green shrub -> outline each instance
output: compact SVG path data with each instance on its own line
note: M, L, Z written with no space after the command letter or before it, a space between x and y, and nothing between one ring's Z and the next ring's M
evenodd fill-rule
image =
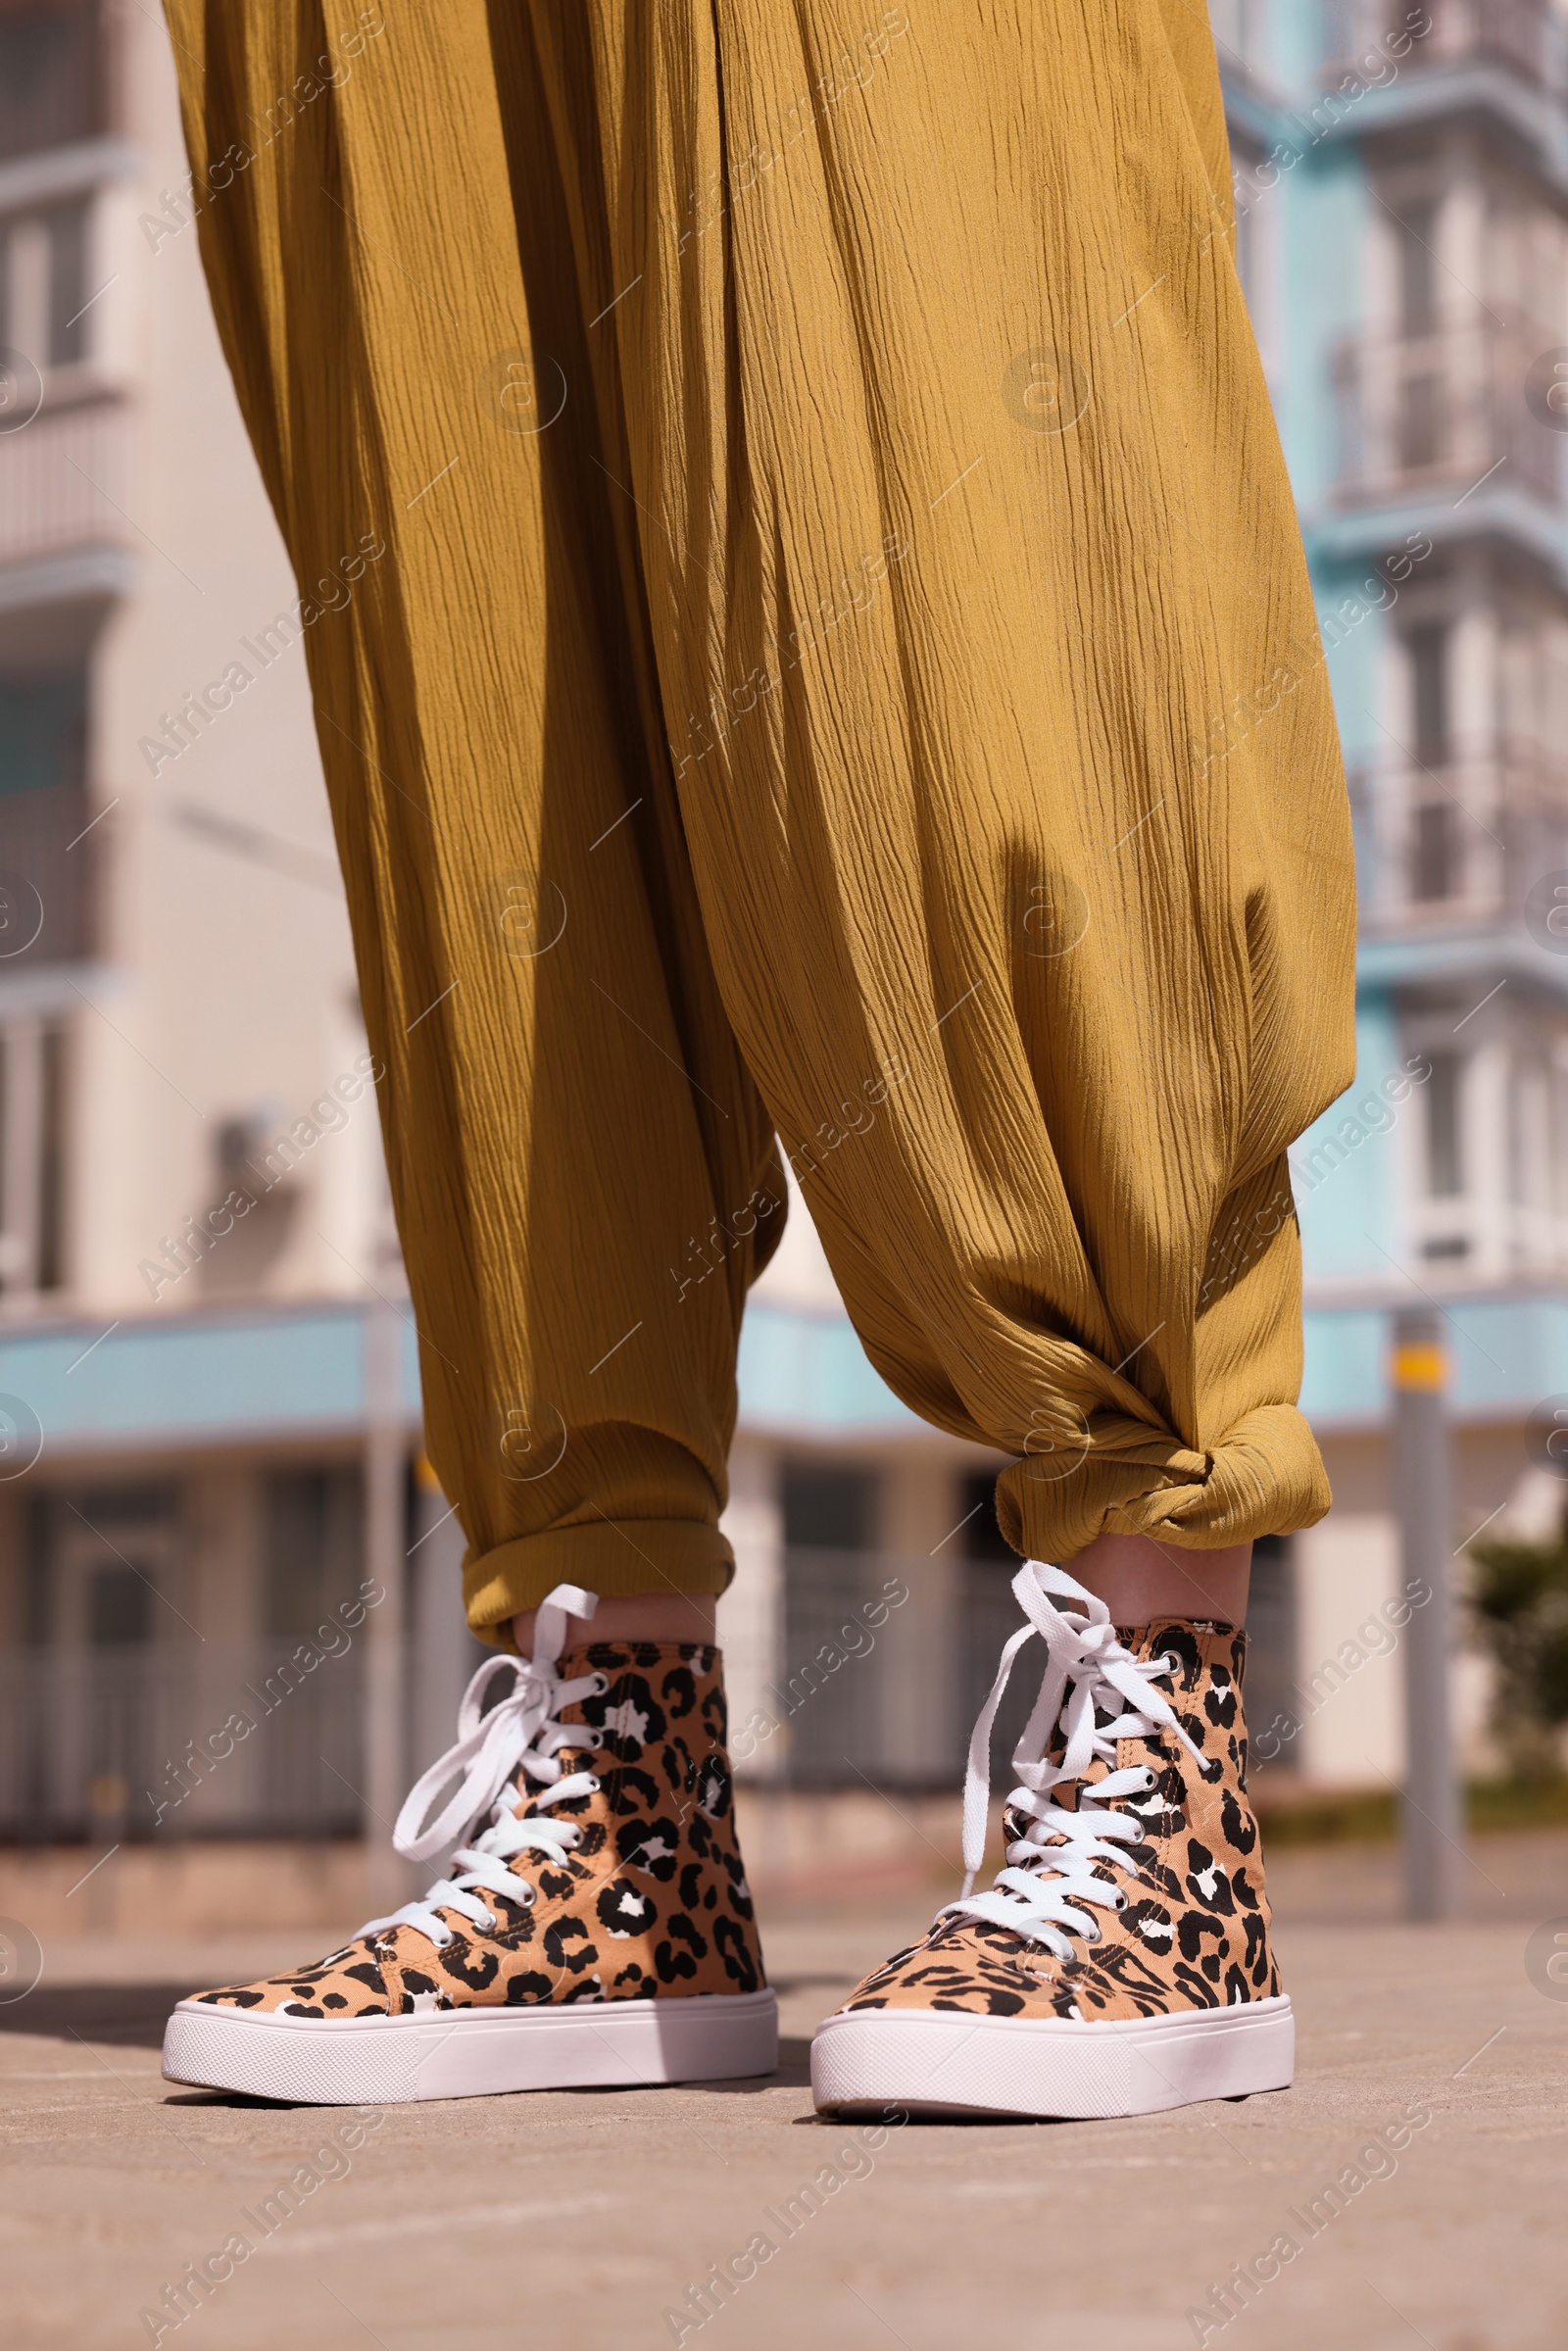
M1476 1634L1497 1668L1492 1722L1493 1732L1515 1779L1543 1780L1561 1772L1561 1727L1568 1722L1568 1539L1551 1543L1483 1543L1472 1547L1474 1570L1470 1599Z

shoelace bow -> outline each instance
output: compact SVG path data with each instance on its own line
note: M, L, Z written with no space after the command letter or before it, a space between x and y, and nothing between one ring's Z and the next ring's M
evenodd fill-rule
M1173 1656L1140 1661L1118 1641L1105 1603L1058 1567L1029 1560L1013 1579L1011 1590L1028 1619L1004 1647L997 1678L971 1736L965 1780L962 1839L965 1876L961 1897L938 1913L937 1924L949 1917L981 1918L1047 1946L1064 1960L1073 1956L1068 1930L1096 1943L1102 1933L1089 1906L1124 1910L1129 1896L1095 1865L1125 1871L1133 1866L1123 1847L1142 1839L1145 1825L1135 1816L1111 1808L1115 1801L1153 1791L1159 1777L1145 1766L1114 1768L1117 1740L1171 1732L1207 1778L1208 1764L1153 1682L1176 1669ZM1008 1809L1029 1819L1027 1833L1009 1842L992 1889L975 1896L971 1890L983 1858L989 1814L991 1732L1014 1660L1037 1632L1047 1641L1048 1658L1041 1690L1012 1759L1020 1784L1007 1796ZM1046 1750L1059 1721L1066 1740L1060 1765L1047 1763ZM1077 1781L1077 1808L1071 1811L1052 1801L1054 1789ZM1097 1758L1113 1766L1105 1776L1087 1784L1083 1776ZM1069 1605L1053 1605L1052 1592Z
M496 1893L527 1908L534 1900L534 1887L507 1865L525 1852L541 1853L559 1865L581 1840L582 1830L571 1821L520 1817L498 1801L516 1772L540 1785L532 1799L538 1805L558 1803L598 1789L598 1776L585 1771L565 1773L558 1754L563 1747L599 1747L601 1733L558 1721L563 1708L610 1687L600 1671L564 1681L556 1671L569 1618L591 1619L598 1595L564 1584L554 1589L537 1610L533 1658L498 1654L481 1664L466 1687L459 1711L459 1739L416 1782L399 1814L392 1837L396 1852L412 1861L429 1860L488 1813L492 1824L451 1855L453 1875L437 1882L424 1897L358 1929L361 1937L402 1925L414 1927L440 1948L455 1938L455 1931L438 1913L454 1911L488 1933L501 1924L481 1893ZM462 1774L457 1789L427 1826L424 1816L453 1779ZM514 1687L485 1712L485 1700L493 1683L510 1676Z

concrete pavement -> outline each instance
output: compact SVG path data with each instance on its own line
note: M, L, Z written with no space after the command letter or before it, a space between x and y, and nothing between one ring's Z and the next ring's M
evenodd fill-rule
M862 2351L1004 2344L1011 2351L1168 2351L1203 2339L1231 2350L1555 2351L1568 2339L1568 2003L1526 1950L1540 1922L1568 1918L1568 1836L1478 1839L1465 1924L1419 1930L1397 1924L1394 1852L1372 1846L1281 1853L1271 1870L1282 1962L1298 2012L1298 2077L1291 2092L1137 2121L1088 2125L830 2126L813 2120L807 2083L808 2035L860 1971L921 1927L932 1890L777 1906L763 1920L769 1966L784 1995L785 2062L773 2080L691 2089L561 2093L345 2113L267 2106L164 2085L155 2053L167 2002L183 1989L302 1957L298 1935L175 1945L145 1937L60 1945L35 1992L0 2009L0 2099L7 2179L0 2219L7 2340L17 2351L146 2344L167 2287L240 2232L257 2246L208 2300L157 2338L189 2351L381 2344L391 2351L601 2351L700 2341L707 2351ZM705 2320L692 2296L715 2263L752 2271ZM1251 2265L1251 2283L1215 2302L1238 2263Z

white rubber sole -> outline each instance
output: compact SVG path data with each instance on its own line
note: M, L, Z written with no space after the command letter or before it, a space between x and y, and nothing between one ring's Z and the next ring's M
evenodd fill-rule
M947 2010L866 2009L833 2016L818 2028L811 2050L812 2089L817 2109L842 2113L895 2107L935 2116L961 2114L1082 2120L1152 2113L1191 2103L1288 2087L1294 2073L1294 2018L1287 1994L1247 2004L1152 2018L1085 2023L1064 2019L1010 2019Z
M295 2102L325 2104L386 2104L555 2088L620 2086L743 2078L775 2071L778 2039L776 1996L768 1988L749 1994L629 1999L502 2009L476 2008L404 2016L334 2019L249 2012L181 2000L166 2028L162 2070L166 2080Z

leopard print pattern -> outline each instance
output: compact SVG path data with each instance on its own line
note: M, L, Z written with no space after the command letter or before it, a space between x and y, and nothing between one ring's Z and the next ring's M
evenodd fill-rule
M1167 1621L1117 1635L1136 1657L1173 1654L1180 1662L1167 1685L1175 1713L1215 1773L1208 1781L1171 1736L1117 1741L1116 1768L1143 1763L1159 1775L1157 1788L1117 1807L1143 1819L1145 1837L1127 1847L1132 1873L1098 1864L1095 1872L1127 1890L1129 1906L1120 1913L1095 1909L1102 1936L1096 1944L1076 1935L1070 1960L989 1921L940 1918L926 1936L866 1978L844 2006L848 2010L913 2007L1008 2017L1109 2021L1238 2004L1276 1995L1282 1986L1271 1951L1258 1827L1247 1794L1247 1739L1241 1699L1247 1637L1234 1627ZM1090 1783L1106 1775L1110 1764L1098 1761L1085 1776ZM1008 1815L1006 1835L1019 1835L1026 1824ZM1070 1786L1056 1799L1071 1809ZM1062 1752L1058 1726L1054 1759Z
M598 1733L603 1744L560 1750L564 1770L597 1773L599 1790L552 1805L523 1804L523 1816L574 1820L584 1831L581 1841L560 1866L542 1854L518 1854L514 1867L536 1889L532 1906L486 1892L499 1928L484 1934L459 1911L440 1911L455 1938L441 1949L406 1924L369 1935L287 1975L195 1995L207 2004L313 2018L414 2014L428 2010L756 1991L764 1984L761 1954L736 1834L719 1651L695 1644L597 1642L563 1655L558 1668L564 1681L601 1672L610 1687L562 1711L561 1722Z

